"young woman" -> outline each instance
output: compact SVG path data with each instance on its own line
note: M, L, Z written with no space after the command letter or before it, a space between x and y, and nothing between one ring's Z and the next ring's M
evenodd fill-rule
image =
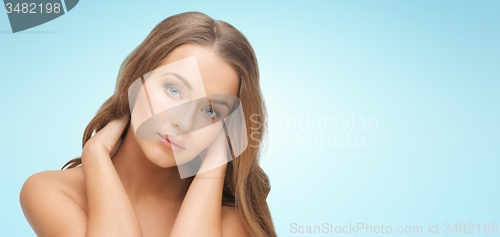
M21 189L20 200L23 211L32 228L38 236L209 236L276 236L266 199L270 190L269 179L258 164L262 138L266 130L266 112L259 84L259 71L254 51L245 37L231 25L222 21L215 21L207 15L197 12L186 12L169 17L158 24L147 37L125 60L120 69L115 92L101 107L84 132L82 156L70 161L59 170L39 172L29 177ZM150 141L138 138L136 125L129 106L129 88L135 80L158 68L195 56L196 62L206 95L223 94L239 98L244 117L248 146L239 156L222 165L213 166L206 171L187 178L180 178L178 163L174 154L178 145L177 140ZM209 158L224 157L222 146L226 140L219 133L197 151L207 156L201 165L202 169ZM183 100L182 93L190 93L187 89L179 87L166 87L162 92L174 100ZM189 130L186 120L179 119L168 122L171 130ZM200 111L205 116L213 116L211 108Z

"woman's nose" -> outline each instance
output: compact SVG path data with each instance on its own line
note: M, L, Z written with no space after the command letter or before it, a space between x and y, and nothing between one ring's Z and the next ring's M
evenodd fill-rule
M181 106L176 106L178 107L171 111L168 111L172 113L171 116L171 124L174 129L175 134L171 134L177 136L189 133L193 131L193 127L195 120L194 115L195 117L196 109L196 103L187 102Z

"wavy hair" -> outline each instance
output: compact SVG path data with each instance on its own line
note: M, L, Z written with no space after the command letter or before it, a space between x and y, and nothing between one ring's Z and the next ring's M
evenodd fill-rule
M120 68L114 94L104 102L94 117L87 126L83 135L82 148L93 134L103 128L107 123L130 113L128 98L128 89L134 80L156 68L161 60L176 47L185 44L194 44L210 48L236 71L240 80L239 96L245 117L247 132L248 147L238 158L228 162L224 184L222 205L237 207L239 215L243 217L246 231L252 236L262 237L266 236L276 236L269 208L266 201L270 188L269 178L259 165L259 158L262 152L261 144L267 132L267 116L264 101L260 87L258 63L254 51L245 36L233 26L223 21L215 20L203 13L197 12L184 12L167 18L157 24L141 44L132 51L125 59ZM67 162L61 169L69 169L81 165L81 156ZM259 127L250 127L250 121L257 123Z

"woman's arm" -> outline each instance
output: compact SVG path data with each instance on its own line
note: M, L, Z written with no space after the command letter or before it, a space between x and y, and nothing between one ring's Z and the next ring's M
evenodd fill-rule
M125 237L129 236L138 237L142 236L141 228L137 217L121 181L111 160L110 155L113 151L118 140L129 120L128 116L110 122L90 139L86 144L82 153L82 167L85 179L88 205L88 222L86 232L86 237L103 236L110 237L114 236Z
M209 151L202 155L205 156L199 171L207 171L196 175L191 184L181 206L171 232L171 237L189 236L210 237L220 237L227 234L232 237L246 236L244 230L236 212L233 210L225 212L225 217L222 216L222 199L223 187L227 162L227 141L222 130L218 137L210 146ZM224 164L219 166L216 164Z
M20 192L20 204L27 220L38 237L63 237L72 236L76 237L103 236L142 236L140 226L121 182L111 161L109 152L113 148L127 123L127 117L120 120L112 121L92 137L85 146L82 153L82 168L84 172L88 202L88 215L65 191L67 185L56 171L44 171L31 175L25 182Z
M221 207L223 183L224 179L225 165L224 165L215 169L202 174L197 174L193 180L186 195L179 211L170 235L171 237L186 236L209 236L218 237L222 236L221 219Z

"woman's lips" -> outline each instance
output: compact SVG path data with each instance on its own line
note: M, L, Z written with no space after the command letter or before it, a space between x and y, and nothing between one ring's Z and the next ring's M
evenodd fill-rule
M165 147L168 149L173 151L174 152L179 152L185 150L184 144L183 144L181 140L177 139L172 137L172 138L167 139L163 136L157 133L157 134L160 139L160 143Z

